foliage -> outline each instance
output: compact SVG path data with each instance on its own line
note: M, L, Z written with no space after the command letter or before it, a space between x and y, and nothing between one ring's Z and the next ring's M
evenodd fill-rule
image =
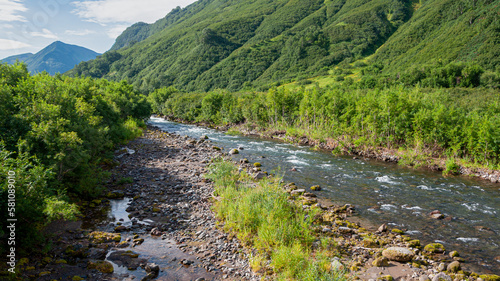
M144 124L143 120L150 116L150 107L145 97L134 92L131 85L123 82L111 82L86 78L52 77L44 73L29 77L25 64L17 64L9 66L3 63L0 67L0 111L1 175L1 193L0 209L6 210L8 185L6 178L9 171L16 171L16 215L22 223L22 230L17 231L19 240L27 243L21 244L27 248L37 241L39 227L52 220L63 218L73 218L77 211L76 207L68 201L67 192L83 198L98 196L101 190L98 184L107 174L100 169L100 164L106 156L110 156L114 146L142 134L140 127ZM2 219L1 225L3 230L6 219ZM2 211L2 216L8 215Z
M183 9L177 8L153 24L138 23L128 28L117 40L112 50L92 61L79 64L70 74L80 76L102 77L118 81L125 78L144 94L160 88L172 86L184 91L210 91L216 89L225 89L232 91L253 88L266 90L273 84L296 79L303 85L314 84L310 77L327 75L338 67L354 62L355 68L363 68L363 78L357 87L366 88L385 84L410 68L430 70L421 84L434 87L477 86L481 70L467 66L480 67L488 71L498 71L494 68L499 65L500 49L498 43L500 31L499 6L492 0L467 1L441 0L422 1L414 5L415 1L393 0L369 0L307 1L292 0L274 1L263 0L251 1L226 1L202 0L194 3ZM431 68L426 66L440 60L455 63ZM344 76L352 73L336 73L338 80L344 80ZM496 81L490 74L484 78ZM414 85L413 76L408 82ZM346 77L346 82L350 82L352 77Z
M223 124L244 122L258 125L265 128L284 129L290 134L296 131L298 137L305 135L319 139L333 139L342 144L343 149L353 150L371 147L407 148L425 152L429 157L444 156L463 158L470 162L495 166L499 164L500 150L500 97L495 90L462 88L442 89L392 87L377 89L361 89L351 86L291 90L284 88L273 88L266 92L258 93L254 92L222 93L217 91L206 94L187 94L166 101L165 114L181 118L188 115L190 120L205 121ZM180 101L198 101L198 106L192 106L190 110ZM182 116L169 108L183 107Z
M330 262L328 257L319 251L316 255L310 255L311 244L316 238L312 228L313 219L315 215L314 209L306 213L301 207L289 202L288 195L284 192L279 178L270 178L254 183L246 173L238 173L237 168L234 164L224 161L218 161L213 164L207 177L215 182L215 193L222 199L214 204L214 208L219 218L224 221L226 230L234 231L242 241L257 249L259 253L271 253L271 263L278 280L346 280L342 273L330 269ZM255 269L265 265L262 256L254 257L252 264Z

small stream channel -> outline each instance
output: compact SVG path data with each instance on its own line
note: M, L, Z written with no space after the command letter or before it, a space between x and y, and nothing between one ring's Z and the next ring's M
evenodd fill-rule
M416 170L378 161L335 156L328 152L314 151L309 147L299 146L253 137L224 135L221 131L172 122L153 117L148 123L171 133L198 138L203 135L207 135L213 143L227 151L233 148L240 148L240 154L234 156L235 159L247 158L252 162L260 162L267 171L279 169L277 173L284 175L284 180L307 188L313 185L320 185L323 189L317 195L326 198L337 204L351 204L355 206L360 219L370 223L362 226L373 229L386 222L390 227L401 229L415 239L420 239L423 243L440 242L449 250L456 250L469 262L463 266L470 270L500 274L500 185L461 176L453 177L444 177L438 173L425 170ZM445 215L445 219L441 220L430 219L429 213L434 210L439 210Z

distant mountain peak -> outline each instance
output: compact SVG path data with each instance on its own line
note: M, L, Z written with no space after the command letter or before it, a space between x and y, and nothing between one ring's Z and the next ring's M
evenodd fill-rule
M12 64L16 62L16 60L22 61L26 63L30 72L37 73L45 71L52 75L59 73L63 73L71 69L81 62L94 59L100 54L89 49L80 46L68 44L61 41L55 41L35 54L29 53L12 56L1 60L6 63Z

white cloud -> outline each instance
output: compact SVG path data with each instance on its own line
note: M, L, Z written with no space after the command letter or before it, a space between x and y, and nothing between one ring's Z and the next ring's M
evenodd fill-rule
M107 32L106 32L109 37L112 38L116 38L129 26L127 25L118 25L108 28Z
M49 30L44 28L43 30L42 28L42 32L31 32L30 35L36 37L41 37L51 39L58 39L58 36L53 33Z
M0 50L13 50L22 48L31 47L31 45L18 41L6 39L0 39Z
M0 28L5 29L12 29L15 27L11 24L2 24L1 23Z
M72 12L80 17L90 21L105 25L112 23L135 23L141 21L149 23L152 23L163 17L174 8L178 6L185 6L191 3L195 2L195 0L173 0L169 1L161 0L144 0L140 1L134 0L100 0L96 1L84 0L86 1L73 2L77 9Z
M97 33L96 32L95 30L84 29L86 30L67 30L66 29L65 34L69 35L78 36L84 36Z
M23 22L27 21L25 17L18 14L19 12L23 12L27 11L27 9L22 2L23 1L15 0L0 0L0 21L4 21L8 22L13 21L23 21Z

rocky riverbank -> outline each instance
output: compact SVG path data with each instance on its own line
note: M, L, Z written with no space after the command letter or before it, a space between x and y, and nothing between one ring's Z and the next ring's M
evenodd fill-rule
M436 153L430 150L418 153L414 155L410 152L404 152L394 149L385 147L369 148L362 149L351 144L341 144L338 140L327 138L321 141L305 135L299 137L290 135L284 130L276 130L269 128L257 128L248 124L217 126L215 127L211 124L205 122L203 123L193 123L197 125L213 128L223 131L233 130L247 136L257 136L263 138L280 140L284 142L313 147L323 150L330 151L337 151L343 154L366 158L375 159L386 162L400 163L404 158L408 158L406 165L413 166L424 167L433 171L443 172L446 168L446 158L435 156ZM458 165L456 169L450 172L452 174L457 174L474 177L494 183L500 183L500 171L486 168L482 168L469 162L470 165ZM193 124L192 122L186 122L180 119L173 119L174 122ZM435 155L433 157L425 155Z
M211 209L214 200L212 183L203 177L212 159L227 155L205 139L192 139L149 128L144 136L129 143L126 148L116 152L116 164L110 171L112 175L106 186L108 190L106 198L95 200L83 206L85 218L80 222L60 222L52 224L47 231L54 233L54 246L45 256L31 259L25 258L18 263L22 279L45 280L259 280L263 277L251 269L249 259L253 250L242 246L233 233L225 233L220 230L224 222L217 219ZM482 276L461 270L464 261L456 253L437 244L425 245L404 235L402 231L382 226L377 232L371 232L345 219L355 210L353 206L333 206L318 199L315 195L290 183L283 186L285 192L289 192L291 201L301 205L305 211L313 208L321 210L313 226L318 240L325 236L335 241L331 268L346 270L352 278L393 280L498 280L498 276L486 275ZM255 181L268 176L256 164L242 161L239 168L255 176ZM97 215L126 202L124 210L115 210L115 219ZM319 243L312 244L312 252Z

